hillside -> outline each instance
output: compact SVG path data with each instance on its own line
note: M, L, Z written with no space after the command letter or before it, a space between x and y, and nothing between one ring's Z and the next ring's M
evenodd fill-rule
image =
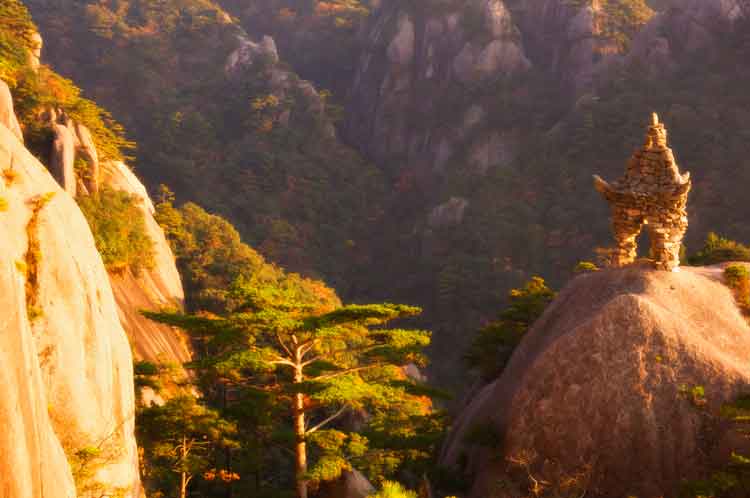
M470 497L519 497L532 478L548 483L547 492L565 490L565 482L589 496L678 496L682 485L726 466L732 450L743 454L746 444L737 428L723 419L724 405L744 393L749 380L750 329L731 292L721 283L721 268L685 268L679 273L662 272L636 266L581 275L568 284L524 338L500 377L481 390L459 416L442 455L443 462L461 468L472 484ZM506 495L496 487L504 479Z
M750 240L742 196L747 152L744 123L750 108L742 82L747 74L748 21L740 1L688 0L674 2L533 0L453 0L440 2L256 0L249 2L165 2L146 8L143 3L87 4L36 0L28 2L49 40L42 56L66 75L70 75L126 125L140 146L136 166L152 191L163 181L174 189L179 200L193 200L229 218L249 242L271 260L304 274L324 278L346 297L358 300L391 298L424 306L424 324L437 330L432 356L444 360L431 373L450 385L469 331L490 320L508 290L535 274L544 274L554 285L565 281L579 259L596 259L595 249L608 243L605 206L588 184L592 172L613 176L639 139L643 117L657 110L669 128L681 163L695 175L694 215L686 243L691 250L717 225L732 238ZM232 55L265 53L272 62L268 67L255 61L237 71L226 71ZM302 106L302 118L288 120ZM331 88L335 94L318 101Z
M379 215L384 185L380 172L337 138L332 127L339 111L327 103L327 94L301 78L285 63L285 52L278 53L274 40L262 38L266 33L247 32L217 4L208 0L170 0L166 2L128 2L115 5L85 2L50 2L39 0L26 2L47 41L43 55L58 71L82 84L88 95L113 113L139 145L135 168L154 192L161 182L170 186L182 201L194 201L230 219L252 245L261 249L267 257L293 270L316 276L324 275L331 283L344 285L355 261L368 261L367 248L358 242L369 235L363 223Z

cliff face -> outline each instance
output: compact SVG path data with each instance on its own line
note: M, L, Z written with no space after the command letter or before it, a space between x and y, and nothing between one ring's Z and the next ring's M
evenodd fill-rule
M77 481L81 495L122 491L125 496L139 497L140 485L134 427L134 400L132 358L127 338L118 318L116 305L105 269L86 221L72 198L61 189L42 164L37 161L6 126L0 127L0 169L3 173L0 191L6 209L0 212L3 250L0 254L0 293L3 303L2 333L5 381L0 399L4 410L3 421L12 429L0 435L0 465L9 471L0 472L0 489L3 497L75 496L71 471L62 449L77 464L75 452L98 446L101 452L84 470L88 476Z
M494 99L499 89L507 89L522 80L533 67L550 81L570 104L591 86L595 74L622 51L615 40L603 30L607 15L597 1L591 6L558 0L509 1L505 0L471 0L442 2L439 8L419 8L403 2L384 0L374 10L361 35L363 48L347 107L345 136L380 164L392 168L413 168L426 175L443 173L448 164L468 158L482 174L491 166L508 164L515 156L518 139L512 123L507 126L487 125L493 120L492 112L502 112ZM514 99L529 98L523 91L515 91Z
M750 382L750 328L735 304L733 295L721 282L721 269L685 268L679 273L660 272L636 267L580 275L567 286L523 339L501 377L478 393L459 418L442 456L444 463L457 466L464 461L464 471L474 476L471 497L504 496L491 494L494 483L509 476L513 462L525 461L530 474L555 486L567 478L579 476L590 496L675 496L683 479L699 479L728 460L731 444L741 440L719 416L721 404L733 401ZM480 432L497 435L491 443L483 445L470 442Z
M478 90L524 73L531 65L522 45L520 34L506 5L501 0L474 0L467 2L448 2L449 7L421 10L403 2L385 1L375 9L363 31L364 51L359 62L349 100L344 130L346 138L356 144L381 165L397 169L410 167L426 174L442 170L459 144L486 116Z
M154 218L154 206L144 186L127 165L121 162L111 162L103 165L102 182L114 189L124 191L139 198L147 234L154 244L154 259L152 268L143 269L138 276L128 270L118 274L111 274L110 279L122 324L130 339L135 359L149 361L154 363L171 362L181 364L191 360L191 349L188 338L183 332L147 319L140 314L140 310L157 310L161 308L181 308L184 300L184 293L180 277L175 264L175 259L163 231Z

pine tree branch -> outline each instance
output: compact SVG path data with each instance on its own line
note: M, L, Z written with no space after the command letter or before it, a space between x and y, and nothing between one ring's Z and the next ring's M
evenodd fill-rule
M379 363L374 364L352 368L336 372L329 374L323 375L310 379L310 380L314 382L331 379L352 373L382 366L383 365Z
M277 340L284 350L290 357L294 355L285 343L280 336L278 332L274 335L276 335Z
M335 413L314 426L306 431L305 435L311 434L313 433L340 416L344 413L347 407L348 406L344 405Z

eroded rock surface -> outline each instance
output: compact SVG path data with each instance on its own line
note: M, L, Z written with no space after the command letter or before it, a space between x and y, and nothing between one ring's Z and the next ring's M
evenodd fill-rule
M103 182L112 188L128 192L141 200L140 206L144 216L146 231L154 244L154 263L152 268L143 269L138 276L129 271L118 274L109 275L122 324L131 340L134 354L137 360L145 360L156 363L168 362L180 364L191 360L191 348L187 335L171 327L151 321L141 315L140 310L157 310L163 308L181 308L184 298L184 293L179 274L175 264L175 259L163 231L154 218L154 206L144 186L127 165L121 162L110 162L103 165Z
M13 101L11 93L6 83L0 80L0 124L4 126L21 141L23 141L23 134L14 111Z
M530 470L535 477L551 481L587 472L587 496L675 496L682 480L701 478L728 461L730 442L741 441L718 416L721 404L734 400L750 382L750 328L738 309L731 291L719 281L722 272L698 268L685 268L679 273L662 272L644 267L627 267L578 276L563 290L522 341L500 377L477 394L459 418L442 455L443 463L460 467L459 461L467 462L463 470L476 476L470 497L517 496L492 493L493 484L508 477L509 458L532 455ZM466 435L480 427L498 432L495 447L471 446ZM705 389L705 399L690 393L696 385Z
M5 381L0 399L4 427L0 439L0 468L12 468L11 472L0 472L0 489L5 497L75 497L69 466L62 452L62 447L70 455L85 447L101 445L102 459L93 463L94 479L88 483L106 495L120 492L128 498L141 495L134 427L134 398L132 358L127 338L120 323L107 274L86 221L72 198L63 191L42 164L37 161L5 126L0 126L0 169L14 168L13 180L0 185L0 193L8 208L0 213L0 299L4 302L0 324Z

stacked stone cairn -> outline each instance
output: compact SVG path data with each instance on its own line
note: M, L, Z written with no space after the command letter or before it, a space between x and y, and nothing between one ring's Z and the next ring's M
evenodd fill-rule
M674 271L680 266L679 254L682 241L688 226L686 203L691 186L690 173L680 174L674 155L667 142L667 130L654 112L646 137L644 147L634 153L628 163L624 177L610 184L598 176L594 176L595 187L610 204L612 212L612 226L616 243L612 256L612 266L618 267L630 264L637 258L637 237L645 224L652 244L650 254L656 269Z

